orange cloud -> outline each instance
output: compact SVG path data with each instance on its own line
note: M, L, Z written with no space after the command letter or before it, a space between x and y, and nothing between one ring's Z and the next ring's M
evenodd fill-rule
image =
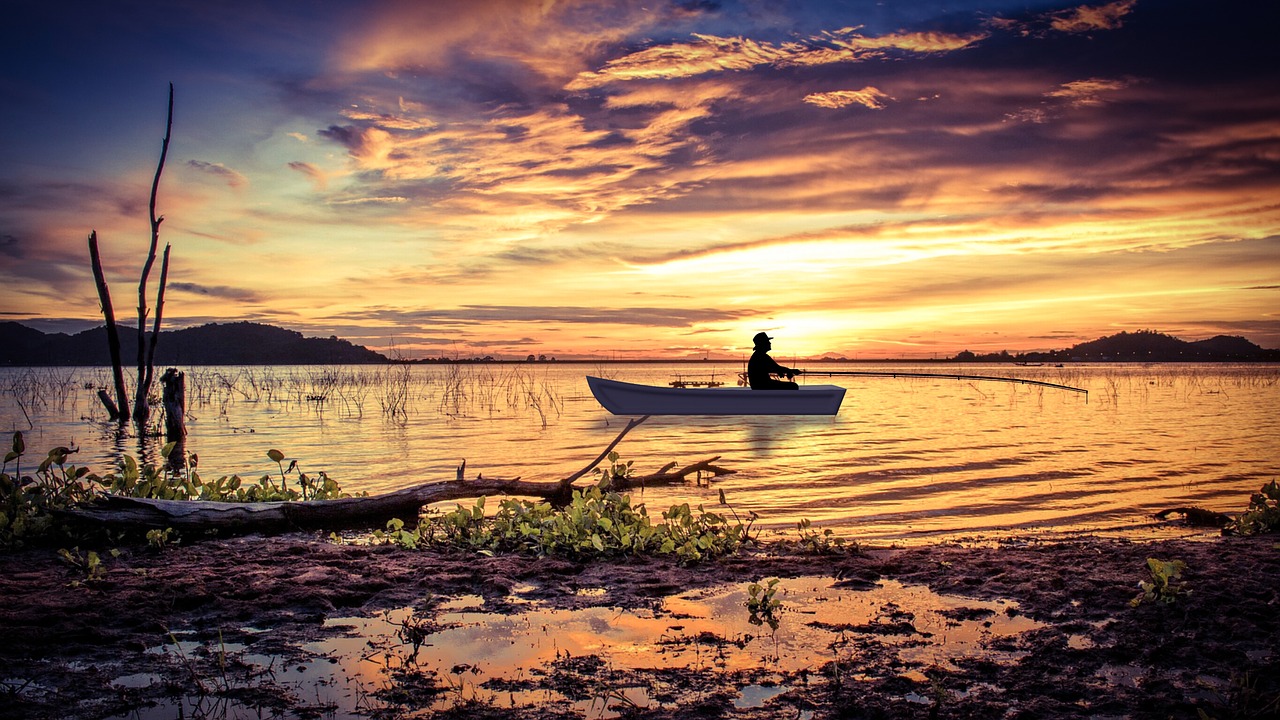
M1046 93L1046 97L1062 98L1068 100L1072 106L1076 107L1100 105L1102 101L1101 97L1104 93L1120 91L1128 87L1130 83L1125 80L1110 80L1102 78L1090 78L1090 79L1071 82L1063 84L1060 89Z
M804 102L826 108L836 109L853 104L861 105L871 109L881 109L885 108L884 99L892 99L886 94L871 85L860 90L852 91L837 91L809 94L804 97Z
M1087 32L1095 30L1111 30L1121 27L1123 19L1136 6L1137 0L1119 0L1108 4L1096 6L1083 6L1052 16L1051 23L1053 29L1064 32L1075 33Z
M713 72L742 71L762 66L814 66L859 61L882 56L888 51L893 50L923 54L955 51L966 48L988 36L984 33L954 35L942 33L908 33L869 37L857 33L857 28L846 28L801 41L778 44L739 37L723 37L694 33L695 42L659 45L610 61L597 71L583 72L565 87L570 90L584 90L618 81L684 78Z
M459 56L478 57L522 67L551 84L560 84L587 68L606 46L623 41L663 18L660 14L627 2L603 3L586 0L560 0L556 2L511 2L507 0L396 0L386 4L368 23L346 39L336 55L335 63L341 71L389 73L448 70Z

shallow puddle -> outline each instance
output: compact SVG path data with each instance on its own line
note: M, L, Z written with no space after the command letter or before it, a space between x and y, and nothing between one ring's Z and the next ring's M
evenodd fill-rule
M613 718L621 707L676 706L715 692L730 692L737 708L750 708L785 702L785 694L796 685L835 676L851 683L896 675L918 683L921 692L904 695L904 702L918 701L928 689L927 668L954 669L956 660L976 656L992 662L1016 662L1014 636L1042 626L1019 613L1015 603L963 598L889 580L869 589L847 589L831 578L809 577L759 584L754 596L746 583L668 597L655 609L633 611L604 606L570 610L548 608L517 595L522 611L515 615L490 612L480 596L453 597L418 608L401 608L370 618L338 618L327 622L343 635L303 647L314 659L287 664L237 645L212 650L235 655L241 664L271 668L271 677L332 717L364 716L386 708L441 709L472 701L503 707L540 705L572 706L585 718ZM157 651L191 653L197 649L181 640ZM134 717L171 717L175 708L161 708ZM120 685L147 684L146 676L120 677ZM754 615L747 607L753 597L760 603Z

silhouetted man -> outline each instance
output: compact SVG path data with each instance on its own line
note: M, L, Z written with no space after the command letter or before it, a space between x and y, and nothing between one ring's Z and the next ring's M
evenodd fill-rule
M749 386L753 389L798 389L798 385L794 382L778 380L771 377L771 374L783 375L789 379L804 371L781 366L767 354L771 349L771 338L763 331L754 336L754 351L748 363L747 372Z

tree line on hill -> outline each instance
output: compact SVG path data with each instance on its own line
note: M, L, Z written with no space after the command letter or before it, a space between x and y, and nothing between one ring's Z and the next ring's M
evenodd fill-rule
M165 366L219 365L348 364L376 364L393 362L385 355L336 337L310 338L294 331L259 323L237 322L163 331L156 351L155 363ZM1155 331L1145 330L1131 333L1125 332L1059 350L1011 354L1007 352L978 354L965 350L948 360L958 362L1004 362L1045 363L1118 361L1129 362L1280 361L1280 350L1267 350L1241 337L1221 336L1199 341L1186 341ZM62 333L47 334L14 321L0 323L0 366L110 366L105 326L69 335ZM127 358L136 353L136 338L131 332L121 335L122 351Z
M156 350L155 363L166 366L216 365L359 364L389 363L389 359L380 353L338 338L308 338L297 332L268 325L246 322L236 322L162 331ZM72 334L56 333L48 334L14 322L0 323L0 365L23 366L110 366L105 326ZM127 358L136 354L136 337L130 332L120 336L122 354Z
M1152 330L1142 330L1135 332L1123 332L1076 345L1068 349L1011 354L1006 351L1000 353L976 354L967 350L956 355L952 360L963 362L1024 362L1047 363L1115 361L1120 362L1183 362L1280 361L1280 350L1264 349L1243 337L1219 335L1209 339L1197 341L1187 341Z

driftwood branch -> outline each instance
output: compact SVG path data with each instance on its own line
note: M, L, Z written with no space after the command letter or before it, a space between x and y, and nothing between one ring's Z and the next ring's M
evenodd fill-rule
M150 529L172 528L181 532L216 530L222 534L264 533L311 529L329 530L382 527L393 517L410 523L417 520L423 506L435 503L495 495L534 497L556 502L567 501L573 491L573 481L589 472L642 419L630 422L594 464L563 480L537 481L477 477L471 480L463 479L465 462L458 468L455 480L428 483L375 496L329 500L244 503L158 500L108 495L92 505L69 510L65 514L85 522L117 528ZM717 456L677 469L671 462L655 473L615 481L614 489L679 484L691 476L732 474L731 470L716 465Z

